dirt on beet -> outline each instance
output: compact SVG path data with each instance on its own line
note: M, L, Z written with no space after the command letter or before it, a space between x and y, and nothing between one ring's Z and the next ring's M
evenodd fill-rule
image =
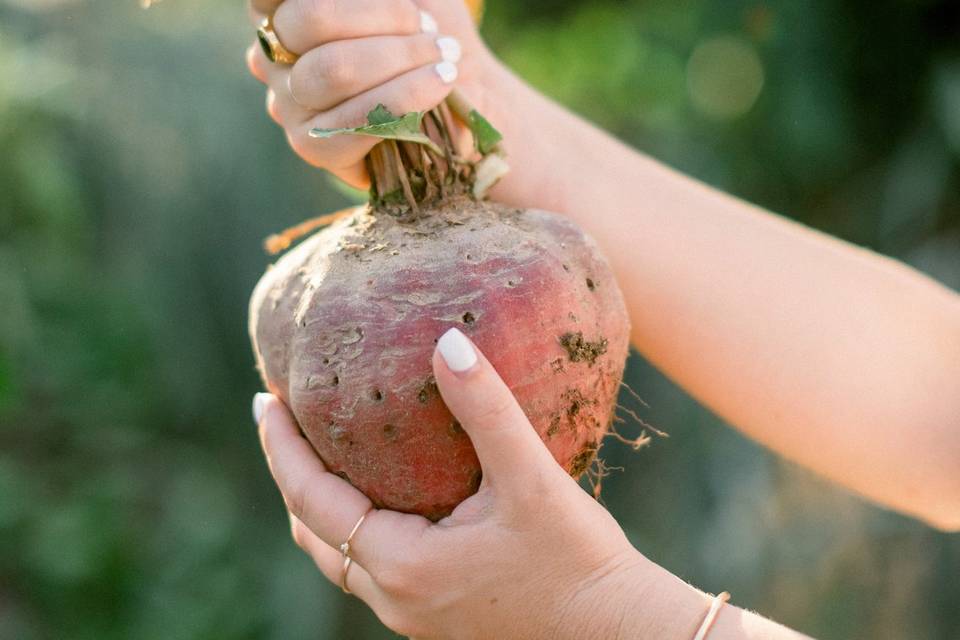
M608 341L605 337L601 336L595 341L589 341L585 339L582 331L564 333L559 339L560 343L566 351L571 362L587 362L592 366L598 357L606 353L608 346ZM588 279L588 288L593 289L592 285L593 281Z

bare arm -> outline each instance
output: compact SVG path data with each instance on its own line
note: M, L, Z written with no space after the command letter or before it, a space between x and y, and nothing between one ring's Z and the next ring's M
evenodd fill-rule
M625 294L633 324L632 341L639 351L692 395L744 433L785 456L873 500L948 530L960 530L960 296L907 266L796 224L694 181L630 149L541 96L502 69L497 75L507 87L493 98L510 100L502 119L508 143L514 169L493 195L510 204L555 210L571 216L600 242L613 265ZM513 132L510 127L533 119L516 115L535 112L538 125Z
M270 64L256 46L249 53L251 72L270 86L268 109L300 156L360 188L369 183L362 159L376 141L364 137L327 141L309 137L310 128L355 126L376 103L384 103L395 113L432 108L447 95L453 81L504 133L514 169L494 193L498 199L514 205L551 209L569 215L596 238L612 261L627 298L633 324L633 342L645 356L699 400L749 436L865 496L948 529L960 529L960 298L909 268L785 220L698 183L630 149L536 93L497 62L482 43L461 4L428 0L420 2L463 47L456 74L432 34L423 32L417 5L408 2L374 3L375 11L335 2L340 11L307 21L303 14L326 6L309 0L256 0L260 10L277 9L273 25L286 45L304 56L292 67Z

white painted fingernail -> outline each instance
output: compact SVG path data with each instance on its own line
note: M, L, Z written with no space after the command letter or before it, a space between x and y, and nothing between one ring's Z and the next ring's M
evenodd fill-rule
M438 25L435 19L429 12L421 10L420 13L420 25L422 33L436 33L438 30Z
M441 53L442 60L448 62L455 64L459 62L462 56L462 49L460 43L456 38L448 36L444 36L437 39L436 43Z
M450 62L445 61L437 64L434 68L444 83L449 84L453 83L458 78L458 70L456 65Z
M437 349L451 371L461 373L470 369L477 363L478 359L475 349L463 333L455 328L451 328L437 341Z
M253 415L255 423L259 425L262 417L263 413L269 394L263 393L256 393L253 399Z

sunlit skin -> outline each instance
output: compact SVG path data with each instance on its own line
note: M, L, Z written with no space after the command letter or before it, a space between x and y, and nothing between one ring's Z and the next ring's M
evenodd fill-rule
M451 89L432 70L440 55L431 36L419 33L418 8L434 14L442 34L458 37L464 50L455 86L503 132L513 171L493 190L493 197L507 204L548 209L568 215L597 240L612 263L627 300L634 346L669 377L747 436L867 498L952 532L960 528L960 296L909 267L821 234L698 183L629 148L536 92L497 61L480 39L467 10L456 1L360 0L349 2L254 0L254 16L275 11L280 40L304 57L292 68L271 65L255 46L247 53L251 73L269 86L268 110L303 159L362 189L369 183L361 160L376 141L361 138L311 139L309 128L353 126L379 101L395 112L432 109ZM710 600L630 548L616 522L548 461L500 381L480 360L481 371L457 378L434 360L440 391L477 446L485 471L483 488L448 520L432 526L416 517L378 511L365 522L355 540L357 562L350 574L350 586L393 630L417 637L571 637L692 638ZM339 582L339 545L369 505L361 493L324 471L279 402L267 399L261 427L271 467L294 514L294 536L332 580ZM709 638L794 638L796 634L728 604L722 611ZM521 449L534 463L508 464ZM485 448L485 437L510 444Z

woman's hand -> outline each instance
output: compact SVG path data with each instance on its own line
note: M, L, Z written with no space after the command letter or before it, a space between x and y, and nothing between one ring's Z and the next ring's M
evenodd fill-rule
M253 405L268 463L289 511L293 537L334 584L342 585L343 557L338 549L347 540L356 523L366 515L349 544L354 562L347 573L347 587L367 603L394 632L418 638L502 638L536 640L647 638L689 640L695 637L712 599L646 559L632 547L616 521L557 464L490 363L463 334L453 328L440 338L433 360L434 375L444 401L469 435L481 462L483 477L479 490L437 524L415 515L375 509L362 493L324 467L283 404L270 394L258 394ZM756 639L797 640L804 636L728 604L710 627L710 640Z
M478 108L484 109L483 88L503 85L491 78L501 69L480 39L466 5L456 0L361 0L348 2L329 0L252 0L252 16L257 23L266 15L273 15L275 33L286 48L302 57L291 67L270 63L256 42L248 50L247 59L251 74L268 86L267 105L268 114L284 129L291 147L307 162L327 170L358 189L370 186L363 159L378 140L366 137L343 136L322 140L309 137L312 128L333 128L357 126L365 122L366 114L381 102L395 114L433 109L448 95L454 81Z
M483 478L479 491L456 508L452 515L435 524L421 517L384 510L371 511L350 543L354 562L348 573L348 588L365 601L388 627L400 634L425 638L615 638L650 564L632 547L615 520L559 467L494 369L463 335L453 328L439 342L433 363L437 383L445 402L469 434L482 464ZM332 582L341 584L342 557L338 549L360 517L371 509L370 500L340 477L327 472L282 403L274 397L261 393L256 400L262 443L272 471L291 515L293 537Z

